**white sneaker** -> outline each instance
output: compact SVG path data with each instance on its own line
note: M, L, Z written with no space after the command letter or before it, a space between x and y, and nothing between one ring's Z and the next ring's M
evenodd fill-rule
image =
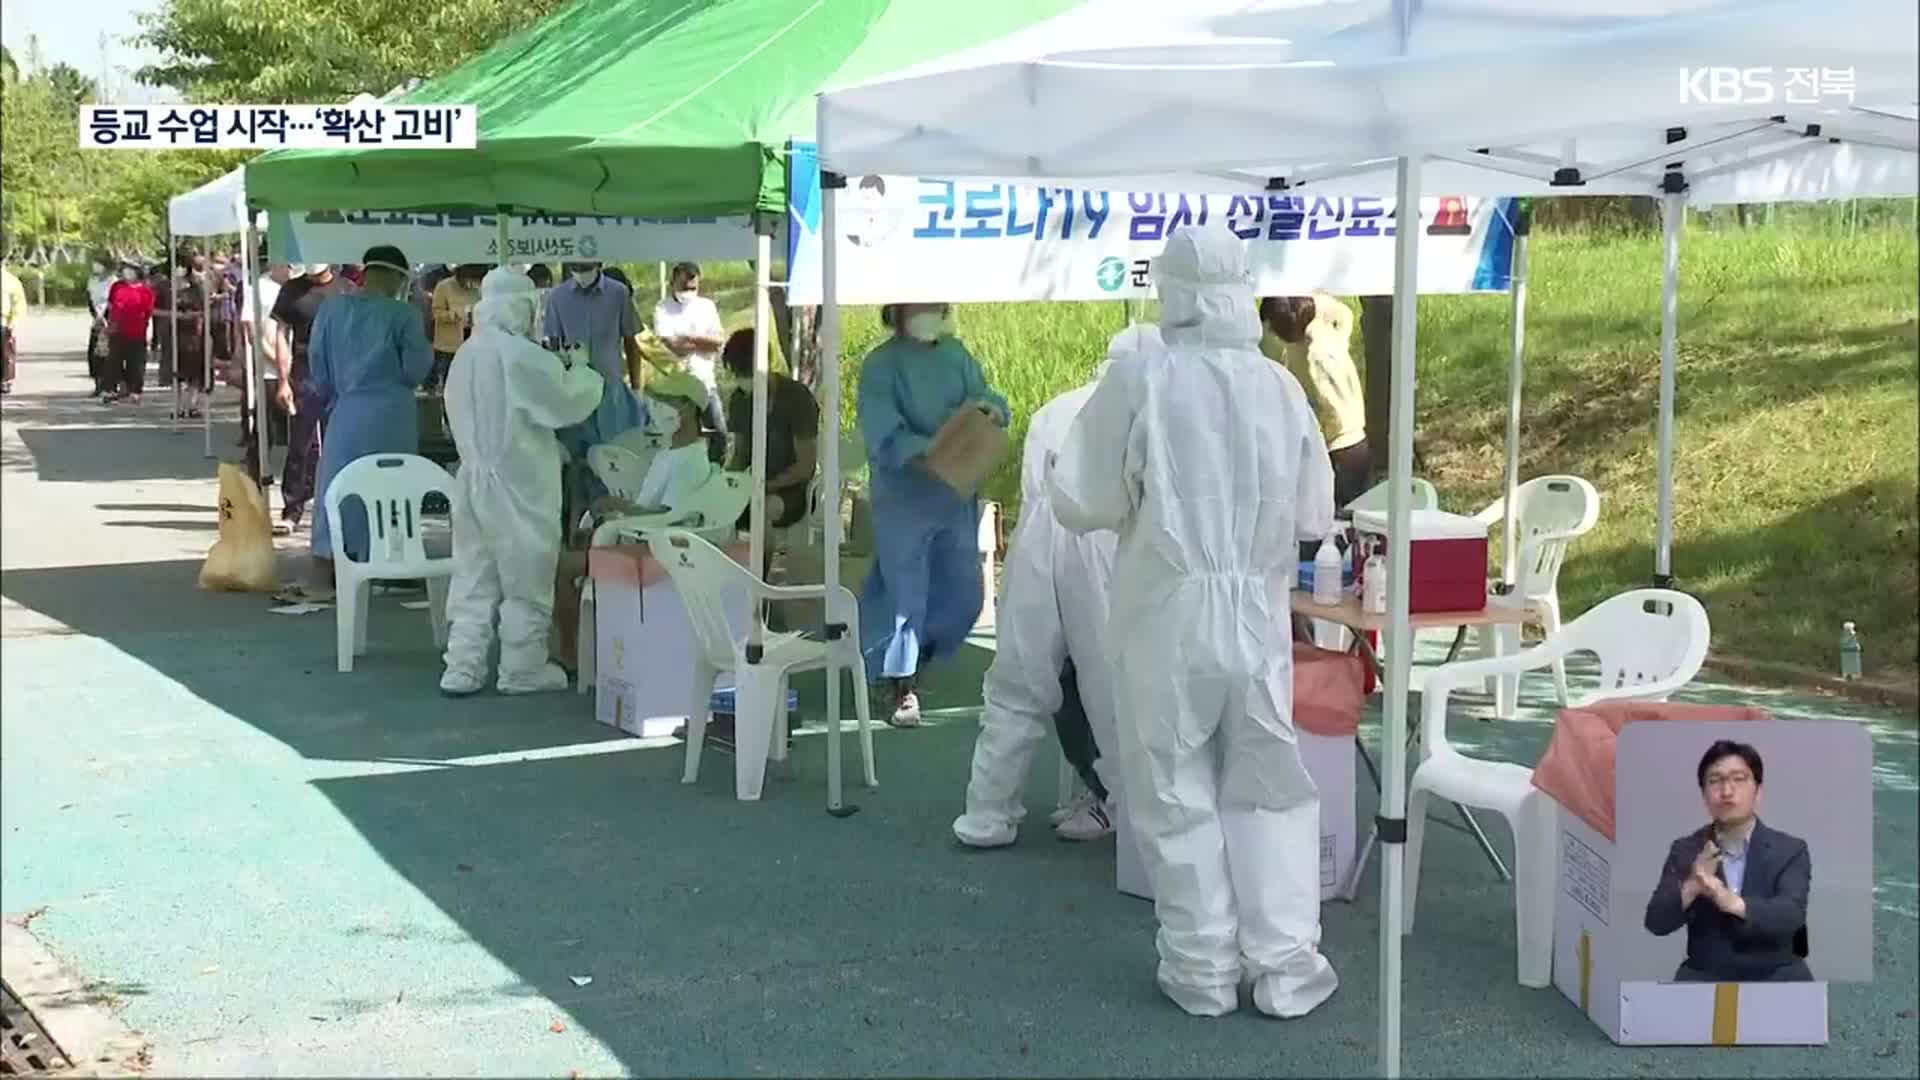
M892 726L903 728L920 726L921 714L917 693L910 691L900 697L891 717L890 722Z
M1056 834L1062 840L1081 842L1097 840L1112 834L1114 827L1110 814L1104 804L1097 801L1091 803L1082 810L1059 823L1055 828Z
M1076 794L1066 805L1057 807L1049 813L1049 823L1057 827L1070 818L1083 813L1098 801L1092 792L1084 788L1078 788Z
M529 676L510 677L503 673L498 681L497 688L503 694L515 695L556 692L567 690L571 682L564 668L555 663L549 662Z
M1017 838L1017 827L1006 819L983 815L968 814L957 818L951 827L955 837L960 843L973 848L987 849L1007 846L1013 844Z
M479 692L484 684L484 677L450 667L443 675L439 685L442 694L451 697L467 697Z

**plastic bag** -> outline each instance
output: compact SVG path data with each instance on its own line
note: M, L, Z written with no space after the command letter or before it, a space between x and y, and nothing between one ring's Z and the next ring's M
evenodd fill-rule
M266 500L260 488L241 466L222 462L219 467L219 537L209 553L199 576L200 588L218 591L271 592L276 588L277 574L272 532Z

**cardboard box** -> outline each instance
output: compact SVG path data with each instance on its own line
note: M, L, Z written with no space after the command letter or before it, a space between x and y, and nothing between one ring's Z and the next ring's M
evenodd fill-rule
M1355 741L1351 736L1331 737L1298 731L1302 759L1319 792L1320 812L1319 876L1322 901L1335 898L1351 872L1357 846ZM1123 806L1116 822L1116 885L1120 892L1150 901L1154 897Z
M1871 827L1871 744L1865 731L1851 722L1667 720L1627 723L1619 732L1614 760L1614 838L1604 835L1583 817L1609 817L1555 803L1559 866L1554 904L1553 984L1615 1042L1624 1045L1824 1045L1828 1039L1827 982L1870 979L1872 946ZM1673 839L1705 819L1695 773L1701 753L1717 739L1732 739L1758 748L1767 769L1757 812L1761 822L1806 841L1813 870L1808 909L1810 982L1673 982L1673 976L1685 954L1686 929L1658 938L1645 929L1645 910Z
M981 408L968 406L956 411L934 436L926 455L927 469L964 497L973 497L984 482L1005 459L1010 449L1008 432Z
M589 572L593 579L595 606L596 718L602 723L644 738L669 737L687 718L696 691L691 684L696 645L687 611L664 568L641 546L593 549L589 554ZM749 597L744 589L727 600L727 620L736 638L744 637L748 623ZM727 553L744 566L750 557L746 543L731 544ZM700 688L703 700L713 688Z
M1410 586L1410 612L1480 611L1486 606L1488 559L1487 527L1471 518L1435 510L1414 509L1411 513ZM1358 548L1352 562L1356 572L1356 588L1363 589L1365 560L1387 543L1387 514L1383 511L1356 511L1352 519Z

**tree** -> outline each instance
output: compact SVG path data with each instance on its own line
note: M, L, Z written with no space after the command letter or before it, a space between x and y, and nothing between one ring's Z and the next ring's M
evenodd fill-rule
M159 53L161 62L141 69L141 81L176 87L193 100L259 103L303 103L340 101L361 93L381 94L412 79L436 76L558 8L566 0L427 0L412 4L261 5L253 0L165 0L159 12L139 15L143 29L137 40Z
M18 79L20 74L18 66L10 50L4 46L0 46L0 83L9 86L14 84Z
M97 100L97 88L94 80L88 78L67 63L56 63L46 71L44 76L48 84L50 94L58 105L77 110L82 104Z

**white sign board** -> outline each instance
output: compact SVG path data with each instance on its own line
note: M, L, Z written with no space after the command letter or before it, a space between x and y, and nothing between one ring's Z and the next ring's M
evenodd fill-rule
M650 219L631 217L518 213L509 215L507 261L519 263L580 261L643 262L662 260L718 261L752 259L756 247L750 218L745 217L709 219ZM314 210L270 213L270 251L274 261L353 263L375 244L393 244L414 262L499 262L499 217L492 213Z

